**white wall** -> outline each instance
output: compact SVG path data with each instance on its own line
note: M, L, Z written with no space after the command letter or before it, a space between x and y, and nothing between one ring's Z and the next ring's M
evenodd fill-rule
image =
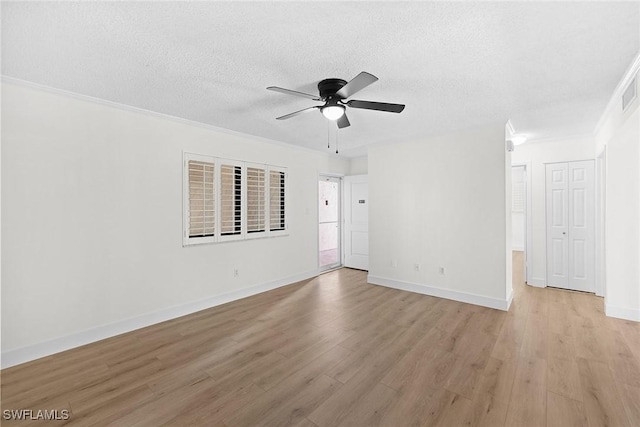
M596 134L597 146L599 150L606 146L606 197L605 216L606 274L605 307L606 315L640 321L640 102L637 98L624 113L621 108L621 90L617 90L601 121ZM634 63L619 85L619 89L624 89L633 76L637 73L639 61L637 57ZM636 79L637 91L640 95L640 80Z
M524 251L525 239L525 214L524 210L514 211L512 208L511 212L512 226L512 250ZM525 169L524 166L516 166L512 168L512 187L514 188L518 185L524 186L524 173Z
M440 136L420 141L370 148L368 158L370 202L369 212L370 248L370 265L369 278L371 282L411 290L505 309L511 293L511 282L506 259L510 259L510 223L507 219L510 172L511 159L505 148L505 130L502 124L481 129ZM444 276L438 271L441 266L445 268ZM420 271L415 271L414 264L420 264Z
M590 159L595 159L595 143L594 138L586 136L579 138L552 140L544 142L528 142L520 146L516 146L511 158L513 163L519 163L530 162L530 168L528 172L529 186L531 193L531 226L532 236L531 253L527 254L531 271L530 283L539 286L544 286L546 282L546 239L545 216L545 163L563 162Z
M317 272L317 201L319 172L348 173L349 161L302 149L273 144L247 136L243 136L28 87L2 84L2 350L5 355L16 349L37 346L48 340L71 336L109 324L266 283L278 283ZM182 151L288 167L289 236L266 239L182 247ZM233 277L233 269L239 269L239 277Z
M350 159L350 168L349 175L366 175L368 172L368 156L358 157Z

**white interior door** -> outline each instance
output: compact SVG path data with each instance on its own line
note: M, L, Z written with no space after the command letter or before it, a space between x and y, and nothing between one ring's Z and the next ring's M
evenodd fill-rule
M364 270L368 270L369 262L369 244L368 221L368 177L365 175L352 176L344 177L344 234L345 238L344 251L344 266Z
M568 264L569 260L568 247L568 186L568 166L566 163L548 164L546 168L546 205L547 243L547 285L566 288L569 284L569 273Z
M588 161L551 164L546 165L546 212L547 234L547 285L588 292L595 292L595 275L594 271L595 255L595 210L594 161Z
M572 162L568 163L569 171L569 240L568 244L570 260L569 269L569 285L571 289L589 292L595 292L595 181L594 161L588 161Z

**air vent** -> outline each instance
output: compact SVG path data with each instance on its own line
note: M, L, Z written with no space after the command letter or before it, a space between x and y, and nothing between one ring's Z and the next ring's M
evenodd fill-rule
M637 97L636 88L636 83L637 75L629 84L622 96L622 103L623 111L625 111Z

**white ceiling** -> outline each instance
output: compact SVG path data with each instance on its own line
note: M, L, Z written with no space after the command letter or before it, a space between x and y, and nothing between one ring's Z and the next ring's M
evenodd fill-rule
M618 82L640 48L640 3L636 2L374 2L165 2L65 3L2 2L2 75L326 152L328 124L319 111L278 122L274 118L319 103L265 90L271 85L317 94L317 81L331 76L349 80L364 69L380 78L353 98L407 104L403 114L348 109L351 127L337 131L343 156L365 155L367 144L395 142L510 119L517 131L535 139L591 133Z

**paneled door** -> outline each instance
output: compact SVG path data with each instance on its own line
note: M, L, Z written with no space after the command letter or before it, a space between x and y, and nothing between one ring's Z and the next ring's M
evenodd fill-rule
M344 176L344 188L345 246L345 255L344 266L368 271L369 261L368 205L369 202L368 193L368 175Z
M586 292L595 292L595 278L594 274L595 256L595 185L594 161L589 160L574 162L546 164L546 214L547 248L547 285Z

